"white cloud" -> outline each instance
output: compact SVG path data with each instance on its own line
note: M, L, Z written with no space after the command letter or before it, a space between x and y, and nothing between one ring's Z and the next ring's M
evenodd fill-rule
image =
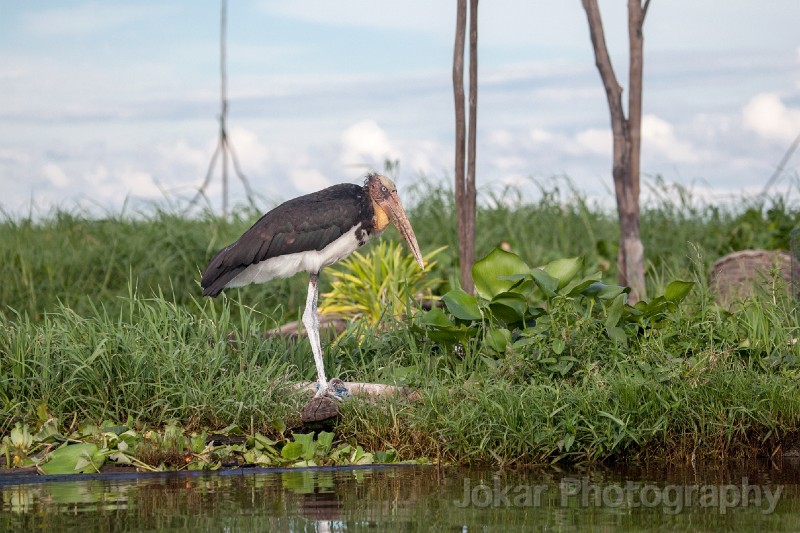
M256 133L245 128L239 127L231 128L229 135L229 142L237 156L242 167L243 171L253 170L258 171L264 167L270 158L269 152L266 146L260 142Z
M554 135L552 133L542 129L534 128L529 133L529 137L532 142L537 143L543 143L550 142L554 139Z
M155 183L151 174L144 171L133 169L125 169L120 173L119 180L122 186L118 189L120 193L125 191L132 196L144 198L153 199L162 197L162 192Z
M53 185L58 188L64 188L70 185L71 181L61 167L54 163L48 163L43 166L42 171L46 179Z
M352 125L343 132L341 136L342 151L340 161L342 165L347 166L366 165L376 169L381 168L386 159L402 159L400 152L392 146L386 133L374 120L363 120Z
M745 128L753 131L766 139L785 142L791 142L800 132L800 108L787 108L778 95L774 93L761 93L752 98L745 106L743 110L743 121Z
M678 163L694 163L700 160L700 156L689 143L678 138L675 133L674 128L670 123L652 114L642 116L641 132L643 152L654 151L671 162Z
M575 138L578 153L587 153L597 155L610 155L612 152L612 135L610 129L605 129L589 128L578 133Z
M498 148L510 148L514 143L514 136L509 131L501 129L494 129L487 133L487 141L492 145Z
M212 152L193 146L184 139L180 139L173 142L165 143L161 143L156 146L156 151L160 159L169 165L181 166L185 166L198 171L208 165Z
M7 164L23 165L28 163L31 160L28 154L19 151L8 149L0 149L0 164L4 163Z
M84 175L84 182L85 192L93 199L103 202L118 203L120 199L130 196L151 199L162 198L162 193L149 172L130 167L126 167L112 172L106 165L101 164L96 166Z
M332 184L319 170L310 168L303 168L301 169L294 169L289 171L292 184L300 191L304 193L308 193L324 189Z

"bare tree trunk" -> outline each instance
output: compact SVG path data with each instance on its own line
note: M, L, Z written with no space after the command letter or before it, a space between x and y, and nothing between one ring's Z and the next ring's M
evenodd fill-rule
M475 218L476 206L475 174L477 106L477 6L478 0L470 0L470 44L469 119L469 139L467 147L467 132L464 85L464 55L467 14L467 0L457 0L457 13L453 68L453 84L454 92L456 137L455 158L455 196L459 246L460 276L462 288L469 293L475 293L471 272L474 261Z
M470 0L469 73L469 116L467 158L467 171L465 193L463 200L465 204L465 240L463 244L465 250L463 254L465 267L462 274L462 285L465 291L471 294L475 292L471 269L475 261L476 190L476 147L478 90L477 86L478 70L477 46L478 32L478 0Z
M227 101L227 80L226 57L227 15L227 0L221 0L220 25L220 74L221 80L220 84L221 94L220 133L220 142L222 146L222 180L223 196L222 203L223 217L227 219L228 209L229 194L228 179L228 156L226 148L227 142L227 135L226 122L228 102Z
M620 224L620 236L618 256L618 279L620 284L630 286L632 290L628 302L633 303L645 297L644 262L644 251L640 236L640 208L639 204L643 60L643 39L642 28L649 1L642 6L639 0L628 0L629 24L629 82L630 86L627 119L622 106L622 89L618 82L607 50L601 16L596 0L581 0L586 13L597 66L606 92L610 115L613 139L613 165L612 170Z

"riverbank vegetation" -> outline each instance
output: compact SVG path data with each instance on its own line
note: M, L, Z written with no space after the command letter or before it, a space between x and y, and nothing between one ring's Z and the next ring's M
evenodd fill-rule
M567 189L545 189L537 202L524 201L514 189L485 195L477 213L477 299L459 291L454 207L449 191L426 184L416 190L409 214L424 254L438 250L425 277L417 280L440 305L426 311L411 297L399 314L371 312L354 303L369 320L352 319L343 334L323 342L328 373L346 380L398 384L421 392L416 399L347 400L337 426L306 443L300 435L299 410L308 398L291 385L315 377L309 345L264 332L300 315L307 280L301 276L237 290L214 300L200 297L199 274L214 251L238 237L258 215L246 210L227 222L210 215L188 218L155 208L147 214L95 218L64 210L38 220L7 218L0 223L0 259L5 267L0 292L0 434L6 465L46 465L56 451L87 445L76 460L84 470L102 464L131 464L151 468L213 468L231 464L336 464L371 461L429 460L451 463L528 463L777 456L792 450L800 432L800 353L796 307L777 272L768 287L734 308L717 307L707 284L709 266L723 254L744 248L789 248L789 233L800 217L782 197L724 207L694 201L685 190L660 187L642 213L642 235L648 260L648 299L634 307L624 304L624 288L615 286L616 216ZM362 253L377 272L381 254L395 255L394 247L373 244ZM344 267L325 271L322 294L348 278Z

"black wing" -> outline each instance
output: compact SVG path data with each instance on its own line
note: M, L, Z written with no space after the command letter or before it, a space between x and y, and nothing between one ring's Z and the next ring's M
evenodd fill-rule
M339 184L317 192L287 201L264 215L235 242L217 253L203 273L201 283L205 296L217 296L231 280L249 266L273 257L312 250L321 250L361 221L367 226L372 222L372 207L367 194L363 187L351 184Z

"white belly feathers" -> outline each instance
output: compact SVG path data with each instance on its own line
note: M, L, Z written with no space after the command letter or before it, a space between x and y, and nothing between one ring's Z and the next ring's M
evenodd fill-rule
M360 229L361 223L357 225L321 250L314 250L290 254L271 258L252 265L248 267L228 283L225 287L239 287L254 283L262 283L274 278L283 277L288 277L302 271L317 273L324 267L330 265L349 255L361 245L356 236L356 232ZM366 234L365 242L371 237Z

